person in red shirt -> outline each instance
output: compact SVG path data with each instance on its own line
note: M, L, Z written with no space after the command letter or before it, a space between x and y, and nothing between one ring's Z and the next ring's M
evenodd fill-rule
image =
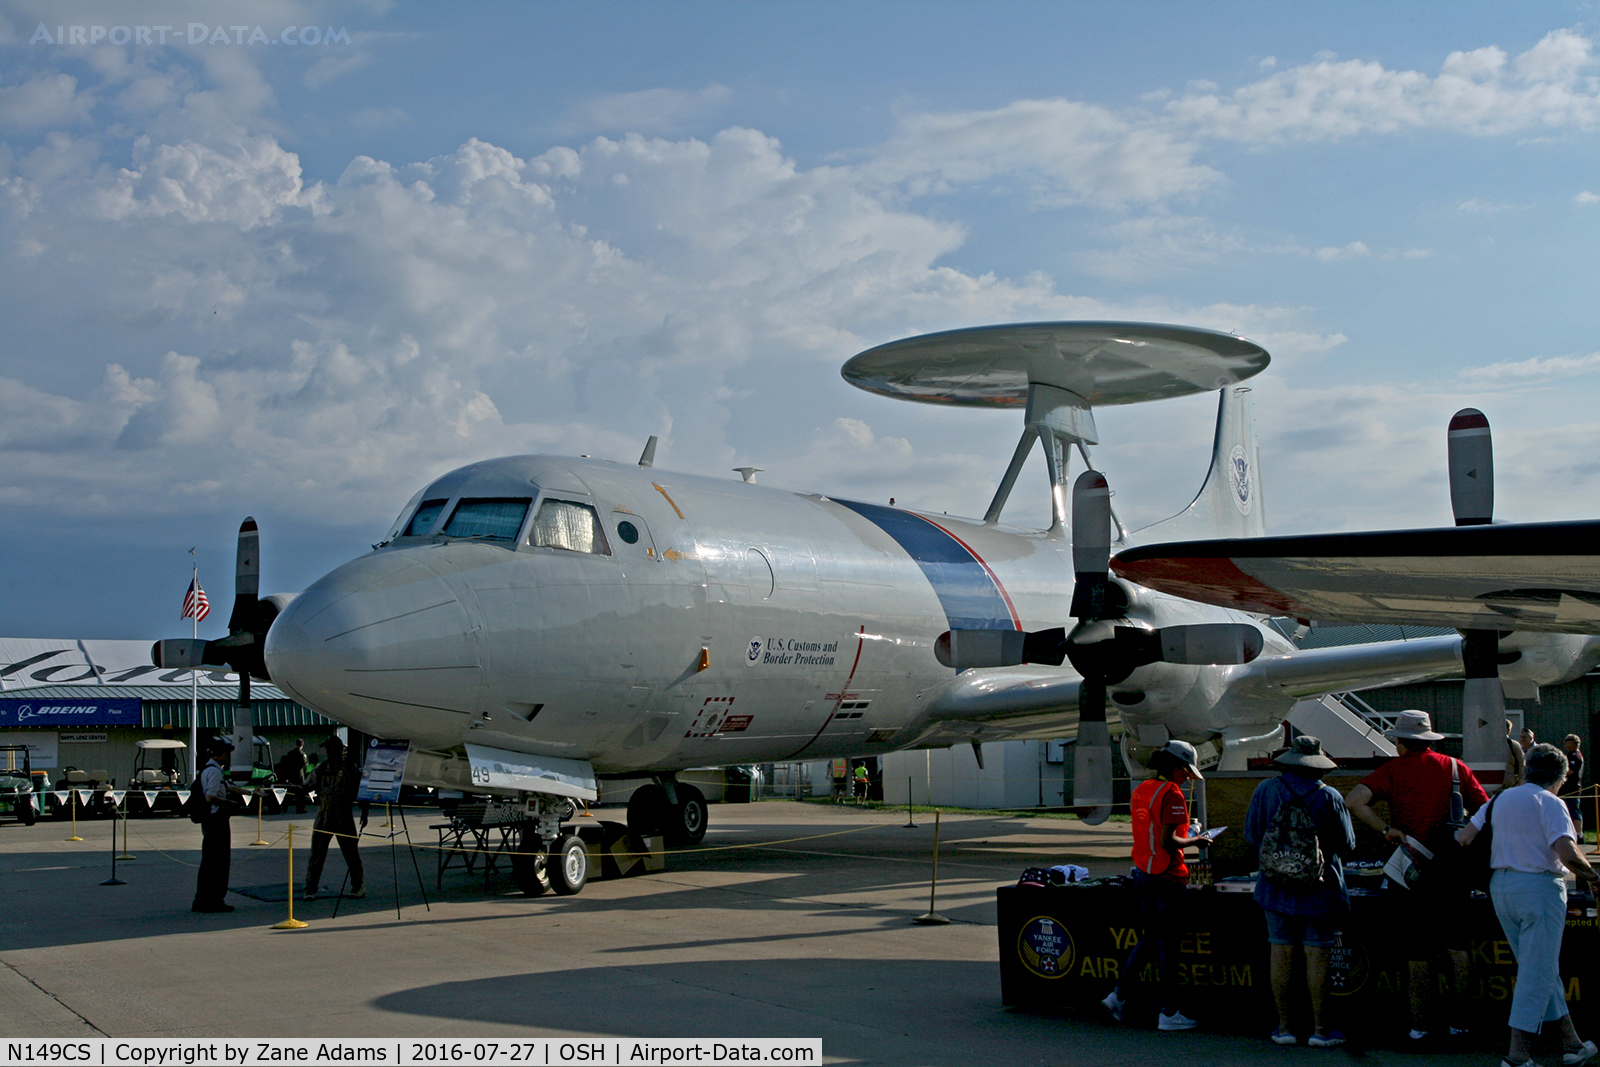
M1148 765L1156 775L1137 786L1130 801L1133 828L1132 877L1146 927L1121 970L1118 985L1102 1002L1115 1018L1122 1019L1126 985L1154 955L1158 958L1161 1006L1158 1025L1163 1032L1193 1029L1198 1023L1182 1013L1177 1004L1176 966L1183 926L1184 894L1189 874L1182 850L1188 846L1208 847L1210 839L1192 835L1187 803L1181 787L1187 781L1201 779L1194 746L1174 739L1152 755Z
M1489 797L1466 764L1433 750L1433 744L1445 736L1432 730L1430 715L1411 709L1399 714L1395 728L1385 734L1395 741L1400 756L1382 765L1351 790L1346 800L1351 815L1398 846L1407 836L1421 843L1438 858L1433 878L1426 877L1405 895L1406 921L1397 928L1408 959L1408 988L1412 1041L1423 1041L1428 1035L1427 995L1437 951L1443 946L1450 965L1445 972L1449 1034L1460 1035L1468 1030L1461 997L1470 977L1464 910L1470 891L1463 880L1446 874L1450 856L1456 855L1452 819L1452 793L1459 787L1465 814L1474 813ZM1387 801L1391 819L1386 822L1371 806L1378 800Z

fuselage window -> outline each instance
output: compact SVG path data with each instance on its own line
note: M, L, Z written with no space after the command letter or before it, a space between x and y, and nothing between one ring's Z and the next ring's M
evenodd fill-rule
M444 528L443 533L450 537L468 537L496 541L515 541L531 504L531 498L481 498L461 500Z
M531 545L585 553L610 555L610 548L593 507L575 502L547 499L541 503L534 520L530 538Z
M440 514L448 502L445 498L423 501L405 528L403 536L425 536L431 532Z
M631 522L624 520L619 523L617 527L618 534L624 542L631 545L636 543L640 537L636 526Z

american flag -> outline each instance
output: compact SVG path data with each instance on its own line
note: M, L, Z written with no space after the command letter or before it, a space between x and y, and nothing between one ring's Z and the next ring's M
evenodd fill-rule
M210 609L208 599L204 591L200 586L197 577L192 580L184 599L183 612L180 618L194 618L197 622L202 621L208 616Z

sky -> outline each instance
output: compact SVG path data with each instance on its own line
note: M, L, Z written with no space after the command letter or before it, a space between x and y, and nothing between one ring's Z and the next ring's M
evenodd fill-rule
M1263 3L480 3L3 0L0 25L0 637L153 638L174 635L192 560L216 604L230 599L234 531L247 514L262 524L264 591L296 591L381 538L406 499L439 473L490 456L543 451L636 461L647 437L660 436L657 466L720 477L756 465L764 485L981 516L1022 429L1017 413L917 406L853 390L837 370L856 351L917 333L990 323L1121 318L1233 330L1264 345L1273 363L1253 384L1269 533L1449 525L1444 429L1455 409L1479 407L1494 426L1500 520L1595 518L1600 479L1600 13L1595 2L1287 5ZM1095 463L1108 473L1121 518L1135 528L1182 510L1204 477L1216 402L1207 396L1099 411ZM1006 520L1042 524L1049 500L1038 461L1013 495Z

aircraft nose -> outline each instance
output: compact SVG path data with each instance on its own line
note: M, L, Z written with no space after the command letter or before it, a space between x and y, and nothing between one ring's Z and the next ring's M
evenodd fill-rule
M441 732L441 710L468 716L474 711L480 678L479 630L446 579L412 552L402 550L376 554L349 562L321 579L289 603L272 625L265 644L266 665L274 683L303 704L379 737L452 740L454 731Z

